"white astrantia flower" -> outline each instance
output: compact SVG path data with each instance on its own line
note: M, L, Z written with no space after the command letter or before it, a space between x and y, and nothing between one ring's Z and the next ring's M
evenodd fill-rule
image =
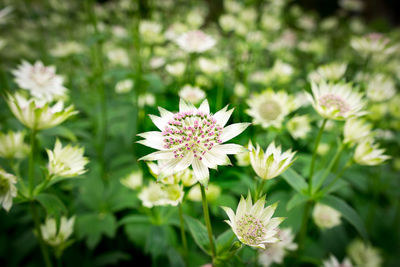
M131 91L134 85L134 84L133 80L129 79L125 79L118 82L115 87L115 92L119 94L127 93Z
M376 102L385 101L391 99L396 93L396 86L394 80L387 76L383 74L377 74L368 79L366 86L367 86L366 91L366 96L371 100Z
M122 184L128 188L132 189L133 190L137 189L141 187L143 183L143 175L141 171L142 170L134 170L125 177L124 178L120 180L121 184Z
M168 73L174 76L179 77L183 75L185 71L186 66L185 65L183 62L178 62L171 64L167 64L165 68Z
M221 188L218 186L214 184L210 183L206 189L206 195L207 201L211 203L212 202L218 199L218 198L221 194ZM191 187L191 188L188 193L187 198L192 201L197 202L201 202L202 200L201 189L198 183L195 186Z
M51 246L55 246L53 247L59 246L66 242L72 234L73 232L75 220L75 216L72 217L68 219L67 218L63 216L60 220L60 227L58 231L57 232L56 221L54 218L46 218L46 219L45 223L40 226L40 230L44 241Z
M361 165L366 165L371 166L378 165L390 158L390 156L384 155L385 150L383 149L379 149L379 148L378 144L374 144L374 143L373 139L369 138L365 140L358 144L355 150L353 159L354 158L355 162Z
M192 85L186 84L179 92L179 97L193 104L197 104L201 102L206 96L206 93L198 87L190 86Z
M146 94L140 94L138 97L138 105L139 107L150 106L154 106L156 100L154 94L148 93L144 93Z
M234 16L230 14L222 14L219 18L219 24L224 31L229 32L235 30L237 23L237 18Z
M293 138L298 139L304 139L311 130L310 119L307 115L303 115L299 116L295 116L288 121L286 125L289 132L292 136Z
M296 152L292 152L290 149L282 153L281 147L276 147L274 141L269 145L265 152L261 148L257 143L256 147L255 149L250 141L248 146L250 153L250 161L253 169L260 178L266 180L271 179L276 177L282 173L293 164L293 158Z
M12 206L13 198L17 196L17 189L15 185L17 182L17 177L7 172L1 168L0 169L0 204L7 212L10 210Z
M245 200L242 195L235 214L231 208L223 207L229 218L229 220L225 220L231 227L236 236L243 244L254 247L265 249L267 245L278 242L279 240L277 236L279 230L278 225L285 219L280 217L271 218L277 206L277 203L264 208L265 202L265 196L264 196L257 200L253 206L250 192Z
M182 170L184 171L177 172L169 176L161 177L163 178L159 179L162 183L167 184L179 184L180 182L186 187L187 187L191 186L197 182L198 181L194 178L193 171L187 168L188 169ZM157 180L165 164L168 164L168 160L158 160L157 164L153 162L147 162L150 172Z
M322 229L328 229L337 226L341 224L341 215L338 211L334 209L329 206L323 204L317 203L314 208L312 216L314 221L316 225Z
M226 60L222 58L210 59L209 59L202 57L203 58L199 58L198 63L201 71L209 75L217 73L225 69L227 65L227 64Z
M128 53L127 52L127 51L122 48L111 48L111 49L107 51L107 57L111 64L115 65L128 66L130 62Z
M51 101L55 99L59 99L64 98L67 90L63 85L64 80L61 76L56 74L56 68L53 66L44 66L42 62L40 61L35 62L32 66L28 61L23 61L16 69L12 71L16 82L20 88L27 90L31 93L32 96L38 99L46 101Z
M74 54L79 54L84 52L84 46L79 43L75 41L69 41L65 42L58 42L54 48L50 50L50 54L54 57L64 58L70 56Z
M28 99L18 92L13 95L9 94L7 98L7 102L12 112L19 121L27 127L31 129L37 130L41 130L51 128L56 126L60 124L73 115L77 114L78 112L74 110L73 104L69 107L64 109L64 105L62 101L58 101L58 102L52 105L32 98Z
M392 54L396 49L396 47L390 44L390 39L386 38L383 34L379 33L371 33L361 37L353 37L350 44L352 48L358 52L361 56L366 57L374 55L385 56Z
M46 149L49 158L48 167L49 174L52 176L65 177L71 177L78 176L86 172L85 166L88 162L87 158L83 156L84 152L84 148L74 147L70 145L63 147L62 146L61 142L57 139L53 150Z
M203 31L199 30L195 30L184 33L178 37L175 41L182 50L189 53L201 53L206 51L210 49L215 46L216 42L216 40L212 37L204 33Z
M285 229L279 229L278 231L277 238L280 240L277 242L266 246L267 249L259 250L258 261L260 265L264 267L270 267L273 263L282 264L284 258L288 251L293 251L297 249L298 245L294 241L294 235L290 227Z
M296 109L296 104L294 100L293 96L289 95L284 91L275 92L271 89L267 89L260 94L253 94L247 102L250 108L246 110L247 114L251 116L254 124L260 125L264 128L269 128L267 127L273 126L277 128L280 128L285 117L291 112Z
M17 158L21 159L26 157L29 153L30 149L29 145L25 144L24 141L25 133L20 131L18 132L9 131L7 134L3 133L0 132L0 157L7 158Z
M154 206L164 206L169 205L176 206L182 201L184 194L183 187L179 185L175 184L165 184L150 182L148 186L142 188L142 189L138 196L141 201L142 201L142 205L148 208L152 208Z
M310 73L309 77L310 79L311 80L315 82L319 82L323 80L333 81L337 81L341 79L345 73L347 68L347 64L343 63L331 63L318 67L314 72Z
M365 119L355 118L351 118L345 122L343 134L344 134L344 141L342 141L346 144L352 145L361 142L367 138L369 138L371 135L372 124L368 123L367 123Z
M162 25L159 23L147 20L141 20L139 26L139 32L144 42L148 44L154 44L162 42L164 40L164 36L162 34Z
M348 255L352 261L355 265L355 266L366 267L380 267L382 264L382 258L378 249L371 246L358 239L355 239L349 246L347 250L348 254Z
M309 99L312 104L314 108L323 118L337 120L345 120L351 117L358 116L365 114L362 110L365 105L365 101L363 99L363 95L353 90L352 86L349 84L344 84L340 83L334 84L322 81L318 83L312 82L312 90L313 96L307 94Z
M330 258L326 260L323 261L323 263L322 267L353 267L352 263L351 262L348 258L343 259L343 261L341 264L339 261L335 256L331 255L330 254Z
M218 165L229 165L230 161L227 155L231 154L235 154L246 151L245 147L235 144L222 144L235 137L244 131L251 124L247 123L237 123L225 127L234 109L227 110L227 106L221 110L214 114L210 113L209 105L207 100L203 101L199 108L181 99L179 106L179 112L173 113L159 107L161 117L150 115L150 118L160 131L154 131L142 133L137 135L145 139L137 142L147 146L159 150L139 159L142 160L150 161L159 160L168 160L160 172L159 179L177 172L184 170L190 166L192 166L195 178L203 184L207 184L209 179L209 168L216 169Z

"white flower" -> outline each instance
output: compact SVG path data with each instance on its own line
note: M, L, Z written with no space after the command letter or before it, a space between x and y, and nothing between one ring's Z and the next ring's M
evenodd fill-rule
M124 178L119 181L125 186L133 190L134 190L142 186L143 182L143 175L141 171L139 170L135 170L130 173Z
M84 51L84 47L80 44L75 41L66 41L68 42L63 42L57 43L57 44L51 51L50 49L50 54L54 57L59 57L61 58L70 56L74 54L79 54L83 52Z
M153 122L161 130L144 133L137 135L145 139L137 142L153 148L159 150L139 159L148 161L159 160L168 160L168 164L165 165L161 171L159 178L181 171L192 165L195 178L203 184L207 184L209 177L209 168L216 169L218 165L229 165L230 161L227 155L240 153L246 151L242 146L234 144L222 144L235 137L245 130L249 125L249 123L237 123L224 127L232 114L233 109L229 110L226 107L214 114L210 113L209 105L207 100L203 101L199 108L194 107L193 104L187 102L181 98L179 106L179 112L175 113L170 112L162 108L159 108L161 116L149 115Z
M176 40L179 36L188 30L187 26L185 24L179 23L175 23L171 25L170 25L166 31L165 32L165 38L171 41L172 41Z
M279 147L275 147L274 141L269 145L265 152L261 149L259 145L257 144L255 149L250 141L249 145L250 155L250 161L253 169L260 178L266 180L274 178L283 173L286 169L290 167L293 162L293 158L296 152L291 152L291 150L288 150L282 153L280 145Z
M184 74L186 67L184 63L182 62L177 62L175 63L166 65L166 71L170 74L177 77L182 76Z
M219 19L219 24L223 30L227 32L235 30L237 21L236 17L232 15L228 14L222 14Z
M288 251L292 251L297 249L297 244L293 242L294 240L294 236L292 231L289 227L285 229L279 229L277 237L279 240L278 242L268 245L265 250L259 250L259 254L258 259L259 264L264 267L269 267L274 263L281 264L284 258Z
M330 145L326 143L321 142L318 147L316 152L317 152L318 155L326 155L330 149Z
M356 267L380 267L382 264L382 258L378 250L378 249L366 244L360 240L357 239L352 242L349 246L347 250L349 256L354 263Z
M88 162L87 158L83 156L84 152L84 148L74 147L68 145L63 148L61 143L57 138L53 152L52 150L46 149L48 155L49 161L48 166L49 174L53 176L66 177L71 177L78 176L86 172L85 166Z
M28 99L18 92L13 95L8 95L7 102L12 112L19 121L26 126L31 129L37 130L41 130L51 128L56 126L60 124L73 115L77 114L79 112L75 111L72 105L65 109L62 107L64 106L62 101L59 101L55 104L51 106L47 103L33 99Z
M193 104L197 104L203 100L206 96L206 93L198 87L194 87L188 84L187 83L179 92L179 97Z
M144 42L150 44L159 43L163 41L163 35L161 34L162 30L162 25L156 22L144 20L143 19L140 23L139 28L139 33L140 33L142 37Z
M269 128L267 127L273 126L277 128L280 128L285 117L287 115L291 112L296 109L296 105L292 96L283 91L274 92L273 90L269 89L264 91L260 94L253 94L247 102L250 108L246 110L247 114L251 116L254 124L260 125L264 128Z
M116 48L109 50L107 53L107 57L110 62L114 65L128 66L130 62L128 53L124 49L120 48Z
M10 14L13 12L14 8L10 6L7 6L3 8L0 11L0 25L6 24L7 22L10 18Z
M303 115L299 116L295 116L288 121L287 124L287 128L292 137L296 139L304 139L311 130L310 121L309 117L306 115Z
M372 126L371 124L366 122L364 119L355 118L351 118L345 122L344 129L344 143L352 145L355 143L358 143L362 141L371 136L371 132Z
M358 52L361 56L366 57L373 55L381 55L386 56L391 54L395 51L395 47L390 45L390 40L382 34L378 33L371 33L367 35L362 37L353 37L351 40L351 47Z
M314 208L313 213L313 219L316 225L322 229L328 229L337 226L341 224L341 215L338 211L334 209L329 206L323 204L317 203Z
M191 186L197 182L197 181L193 176L193 172L189 169L185 169L185 170L175 173L172 175L163 177L159 179L162 183L167 184L177 184L181 182L185 187ZM158 163L157 164L153 162L147 162L150 172L156 179L158 179L162 169L163 169L166 164L168 164L168 160L160 160L156 162Z
M214 201L220 196L221 192L221 188L218 186L214 184L210 183L206 189L205 194L206 192L206 195L207 201L212 202ZM197 202L201 202L202 200L201 190L199 184L197 184L191 188L188 193L187 198L192 201Z
M12 72L15 77L15 80L19 87L29 91L33 97L37 98L41 100L50 101L54 99L59 99L65 96L67 89L63 85L64 79L60 76L56 74L56 70L54 66L44 66L42 62L38 61L33 65L24 60L21 65L19 65L17 69L13 70Z
M183 34L179 36L176 40L176 42L181 49L189 53L201 53L206 51L210 49L215 46L216 42L216 40L210 36L199 30L193 30L195 31L190 31Z
M231 208L223 207L229 218L229 220L225 220L231 227L238 239L244 244L250 246L264 249L269 244L278 242L279 240L277 236L278 232L278 225L285 219L279 217L271 218L277 206L277 203L264 208L265 202L265 197L260 198L253 206L250 193L245 201L242 195L235 214Z
M349 259L345 258L341 264L336 257L332 255L330 255L330 258L324 261L323 262L323 267L353 267L353 266Z
M148 106L154 106L155 104L155 98L153 94L149 93L144 93L146 94L140 94L138 98L138 103L139 107L143 107L147 105Z
M319 82L323 80L336 81L340 80L343 76L345 73L347 68L347 64L343 63L333 63L329 64L318 67L316 71L312 72L309 76L310 80L314 81L315 82Z
M128 79L126 79L118 82L115 87L115 92L119 94L121 94L129 92L132 90L134 84L132 80Z
M367 139L357 145L354 155L354 159L358 164L371 166L378 165L382 163L386 160L390 158L389 156L382 154L386 151L383 149L379 149L379 145L373 143L375 142L371 139Z
M240 97L244 97L247 93L247 88L241 83L236 83L234 88L234 92L236 96Z
M165 64L165 59L164 57L160 57L156 56L151 58L149 64L152 69L157 69L161 67Z
M345 10L359 12L357 11L362 11L363 7L364 9L364 4L362 1L358 0L340 0L339 3L340 6Z
M55 246L53 247L59 246L66 242L71 235L72 235L75 221L75 216L74 216L69 219L65 217L61 217L59 231L57 232L56 224L56 220L53 218L47 218L45 222L45 224L41 225L40 228L42 235L44 241L51 246Z
M376 102L385 101L391 99L396 93L396 89L394 81L389 77L385 75L381 74L377 74L370 78L367 82L366 94L369 99Z
M12 205L13 198L17 196L17 187L16 189L15 185L17 182L17 177L7 172L1 168L0 169L0 204L7 212L11 209Z
M186 19L188 25L194 28L197 28L201 26L204 22L205 13L204 15L201 9L194 9L188 13Z
M182 186L176 184L168 185L154 182L150 182L147 187L143 187L141 191L138 196L142 202L143 206L150 208L154 206L164 206L169 205L176 206L183 200L184 192Z
M312 90L313 96L308 94L309 99L313 106L316 111L323 117L327 119L340 120L344 120L351 117L356 116L360 116L366 113L361 111L365 104L362 94L354 91L350 84L331 84L324 81L318 83L312 82Z
M225 60L221 58L218 58L213 60L202 57L203 58L200 58L198 62L199 64L200 70L205 73L210 75L213 74L217 73L221 71L225 68L227 64Z
M6 134L0 132L0 157L7 158L19 158L21 159L26 157L30 150L30 147L26 144L24 142L25 133L23 132L14 132L10 131Z

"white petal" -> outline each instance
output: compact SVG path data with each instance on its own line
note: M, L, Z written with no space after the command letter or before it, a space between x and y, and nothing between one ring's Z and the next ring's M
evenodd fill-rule
M235 215L232 209L228 207L222 207L228 216L231 222L235 222Z
M170 159L174 159L174 155L173 152L169 151L157 151L140 158L139 160L153 161L154 160Z
M161 107L158 107L158 109L162 118L167 118L168 120L172 118L174 114L171 112Z
M209 114L210 112L209 104L207 99L205 99L202 103L198 109L200 111L204 113Z
M209 177L209 173L208 169L198 158L194 158L192 165L193 170L195 178L202 184L208 184Z
M226 154L236 154L246 152L248 152L248 150L244 147L240 145L234 144L222 144L220 145L214 146L212 150L214 153L221 154L219 153Z
M194 105L186 101L181 98L180 100L179 107L179 112L195 111L197 109L193 106Z
M224 127L228 121L231 115L234 110L235 109L231 109L228 111L226 111L228 106L225 106L224 108L214 114L213 117L221 127Z
M167 121L160 117L150 114L149 116L152 121L156 126L156 127L162 131L165 130L165 127L167 123Z
M236 211L236 219L239 219L245 214L246 210L246 201L243 197L242 195Z
M161 132L153 131L151 132L147 132L139 134L137 135L146 139L144 140L140 140L136 142L152 148L160 150L165 150L164 145L165 145L163 141L164 137L163 137Z
M175 167L174 170L174 172L179 172L184 170L188 168L192 163L194 158L193 153L187 153L179 162Z
M251 123L237 123L228 126L222 130L222 132L220 136L220 140L223 142L225 142L235 137L244 131L250 124Z

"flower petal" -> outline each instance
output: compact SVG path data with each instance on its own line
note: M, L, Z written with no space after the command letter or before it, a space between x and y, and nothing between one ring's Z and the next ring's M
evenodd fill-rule
M204 113L209 114L210 112L209 104L207 99L205 99L201 104L199 108L197 109L200 111Z
M139 160L153 161L154 160L170 159L174 159L174 154L172 151L168 150L169 151L157 151L140 158Z
M247 152L249 151L244 147L240 145L234 144L221 144L221 145L214 146L212 150L214 153L221 154L219 153L226 154L235 154Z
M195 177L201 184L206 185L208 184L209 177L209 173L208 169L198 158L194 158L192 165L193 171Z
M225 106L225 107L214 114L213 117L221 127L224 127L228 121L231 115L234 110L235 109L231 109L227 111L226 111L228 106Z
M220 140L223 142L225 142L235 137L244 131L250 124L251 123L237 123L228 126L222 130L222 132L220 136Z

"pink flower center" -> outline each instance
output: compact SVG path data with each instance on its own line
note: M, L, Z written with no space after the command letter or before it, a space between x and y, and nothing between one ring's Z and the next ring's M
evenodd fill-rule
M211 150L216 144L223 143L220 139L220 135L223 128L217 124L216 120L209 114L198 111L197 113L191 112L181 112L174 114L174 118L170 120L162 133L164 137L164 147L167 149L172 149L174 154L175 158L183 158L188 153L192 153L200 160L202 160L202 156L209 150Z
M252 215L248 214L246 214L236 222L237 231L239 236L240 236L244 243L256 245L262 242L266 231L264 226L260 219L256 218Z
M327 94L320 97L319 100L320 105L325 107L329 109L334 109L332 110L338 111L338 113L342 115L345 113L350 110L350 109L346 102L340 97L336 95L332 94Z

